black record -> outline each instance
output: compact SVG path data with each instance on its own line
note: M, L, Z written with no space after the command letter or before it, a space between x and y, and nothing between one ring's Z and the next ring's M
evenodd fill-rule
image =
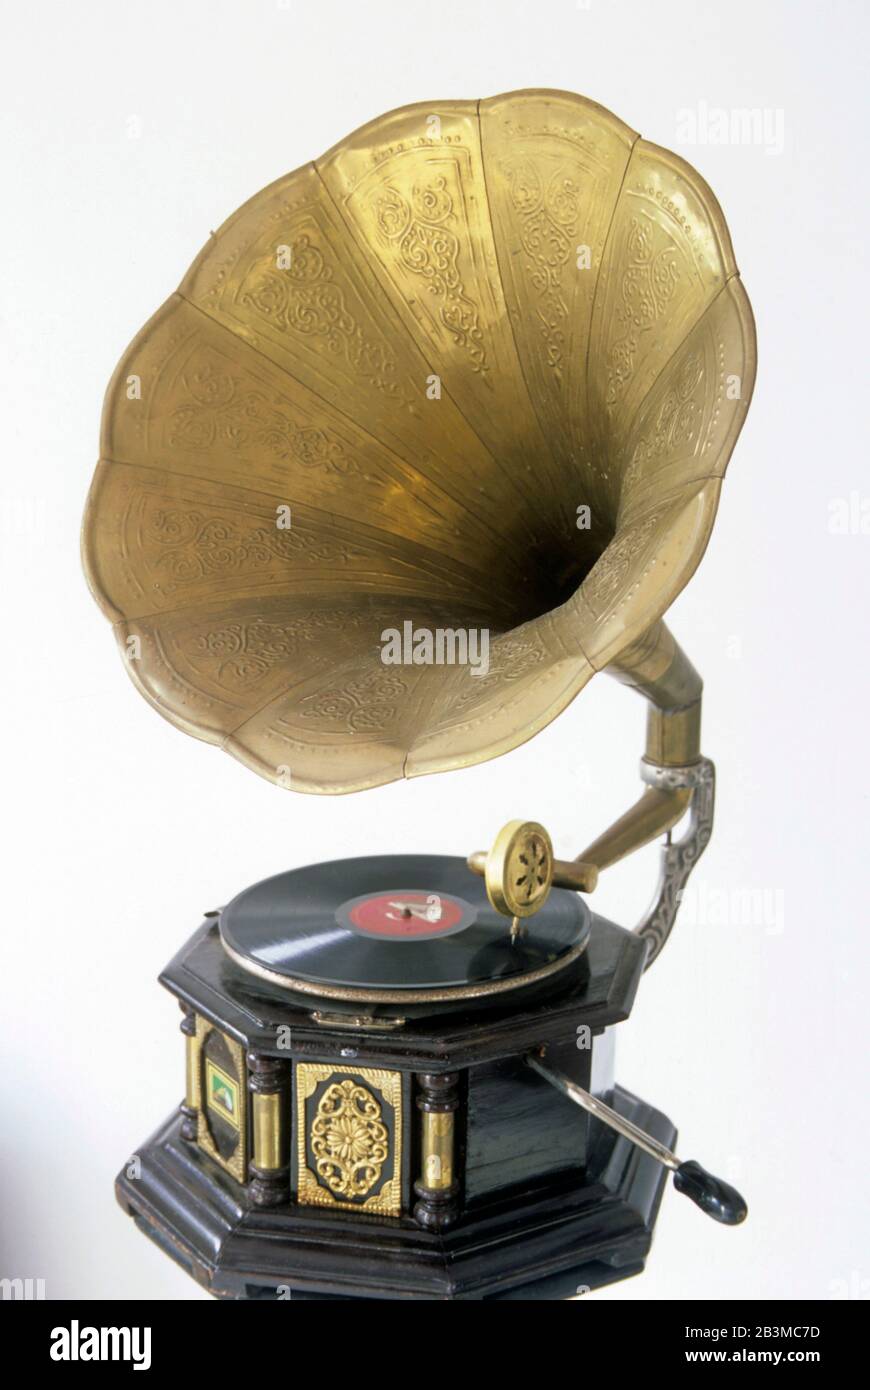
M239 964L292 981L374 990L437 989L520 976L553 964L580 944L588 933L589 909L576 894L555 888L536 915L524 920L522 935L512 943L509 920L490 906L482 878L470 871L462 858L431 855L405 855L336 860L283 873L246 889L220 912L220 933L225 946Z

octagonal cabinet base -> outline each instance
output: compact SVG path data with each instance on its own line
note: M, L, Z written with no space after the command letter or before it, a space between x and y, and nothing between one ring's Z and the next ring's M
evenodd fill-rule
M554 1066L670 1146L675 1136L670 1121L613 1083L615 1028L630 1012L645 958L645 945L637 936L593 915L586 951L552 978L499 999L401 1004L401 1015L384 1005L367 1018L338 1001L298 997L246 972L222 949L217 924L208 918L161 975L161 982L180 1002L185 1043L186 1100L136 1154L116 1182L119 1201L142 1229L214 1295L227 1298L559 1299L640 1271L648 1252L664 1179L662 1168L586 1113L525 1064L542 1047Z
M620 1138L600 1134L584 1182L556 1183L529 1196L491 1203L445 1232L426 1231L410 1218L391 1219L288 1205L271 1209L256 1208L241 1187L181 1135L183 1116L177 1112L136 1152L138 1177L122 1171L115 1184L119 1203L145 1233L214 1296L230 1299L560 1300L641 1272L648 1254L666 1176L663 1169ZM617 1109L670 1147L677 1131L661 1113L617 1087L613 1099Z

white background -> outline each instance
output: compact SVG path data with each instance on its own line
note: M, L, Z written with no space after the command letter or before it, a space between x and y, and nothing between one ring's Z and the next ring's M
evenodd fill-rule
M512 755L472 770L339 798L300 797L278 789L161 720L134 691L78 567L78 525L96 455L102 394L122 349L176 284L211 230L247 197L382 111L417 100L479 97L530 85L578 90L697 165L721 199L758 324L759 370L755 399L733 459L709 553L669 621L706 680L704 748L720 769L716 832L695 880L697 894L618 1035L618 1079L676 1119L682 1152L733 1178L750 1199L750 1219L739 1231L717 1227L669 1189L646 1274L591 1299L867 1297L870 1292L867 1201L867 1097L866 582L870 535L831 532L832 501L868 495L865 264L867 7L857 2L550 0L399 0L92 3L3 5L7 55L2 87L3 192L2 537L5 857L2 873L3 1029L0 1275L46 1278L48 1298L205 1298L119 1211L112 1196L113 1173L182 1096L184 1055L177 1007L154 978L208 910L254 880L312 860L371 852L464 852L485 845L509 816L536 817L553 829L557 853L573 855L634 798L644 712L635 695L601 676L553 726ZM703 103L783 112L785 147L680 144L678 111ZM658 853L650 849L606 878L594 905L629 926L647 905ZM739 896L752 890L764 910L742 914Z

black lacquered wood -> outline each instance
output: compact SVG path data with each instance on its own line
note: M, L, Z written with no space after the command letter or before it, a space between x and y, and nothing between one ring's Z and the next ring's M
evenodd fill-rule
M216 1294L230 1299L273 1298L282 1286L300 1298L448 1299L561 1298L641 1269L648 1247L666 1172L585 1115L523 1064L528 1051L546 1043L565 1072L590 1086L589 1036L594 1050L601 1030L629 1015L646 951L634 934L594 917L588 947L580 961L556 975L547 992L520 990L481 1009L471 1004L422 1005L397 1028L394 1011L365 1028L344 1017L318 1022L312 1012L332 1006L266 985L233 963L222 948L216 921L208 918L160 979L186 1006L244 1046L253 1078L271 1078L270 1057L295 1068L302 1061L327 1062L340 1071L383 1067L403 1073L426 1107L449 1103L455 1124L455 1189L441 1196L421 1184L421 1105L404 1113L403 1214L394 1218L306 1206L297 1201L292 1169L289 1198L281 1202L276 1183L285 1173L249 1171L243 1186L199 1147L180 1138L182 1116L175 1117L141 1149L142 1176L118 1178L118 1199L148 1234ZM619 1092L612 1102L668 1145L675 1139L672 1125L642 1103ZM289 1126L293 1109L289 1096L282 1115Z
M252 1206L239 1186L194 1148L179 1139L180 1117L174 1116L136 1152L141 1160L141 1176L132 1180L124 1169L115 1183L118 1200L146 1234L216 1296L233 1300L273 1300L291 1290L291 1299L458 1300L557 1300L638 1273L644 1266L666 1178L662 1166L602 1127L585 1173L555 1179L533 1191L512 1194L510 1200L493 1200L449 1229L426 1231L413 1220L392 1220L290 1205L268 1210ZM677 1133L668 1119L636 1097L617 1089L613 1099L617 1109L670 1147Z
M201 1014L220 1024L233 1037L264 1054L282 1055L275 1042L280 1026L292 1028L294 1055L322 1058L343 1055L346 1046L360 1046L367 1057L383 1065L411 1066L415 1070L448 1070L452 1065L528 1051L540 1044L570 1038L579 1023L597 1030L629 1017L642 971L647 947L635 934L595 916L587 949L578 960L541 985L486 999L434 1003L365 1006L375 1027L355 1029L349 1022L360 1011L358 1006L296 994L265 982L237 966L223 951L215 918L208 918L161 974L160 983ZM346 1027L323 1026L313 1018L314 1012L348 1021ZM399 1028L393 1028L398 1016L405 1020Z

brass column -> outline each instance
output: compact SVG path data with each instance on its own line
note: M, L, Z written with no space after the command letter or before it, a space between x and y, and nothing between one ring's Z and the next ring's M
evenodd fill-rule
M252 1094L253 1159L248 1166L251 1177L248 1190L255 1205L265 1207L281 1205L289 1199L289 1178L286 1089L290 1064L280 1059L250 1052L247 1057L249 1072L248 1086Z
M181 1135L187 1141L196 1142L198 1129L199 1083L198 1071L199 1059L199 1044L196 1034L196 1017L194 1011L185 1002L179 1002L183 1015L180 1029L185 1038L186 1085L184 1102L181 1107L182 1116Z
M414 1208L414 1217L418 1224L430 1229L443 1229L453 1224L459 1215L459 1183L456 1176L456 1113L459 1103L459 1073L432 1074L423 1073L416 1076L418 1088L416 1103L421 1115L421 1174L413 1189L418 1199Z

